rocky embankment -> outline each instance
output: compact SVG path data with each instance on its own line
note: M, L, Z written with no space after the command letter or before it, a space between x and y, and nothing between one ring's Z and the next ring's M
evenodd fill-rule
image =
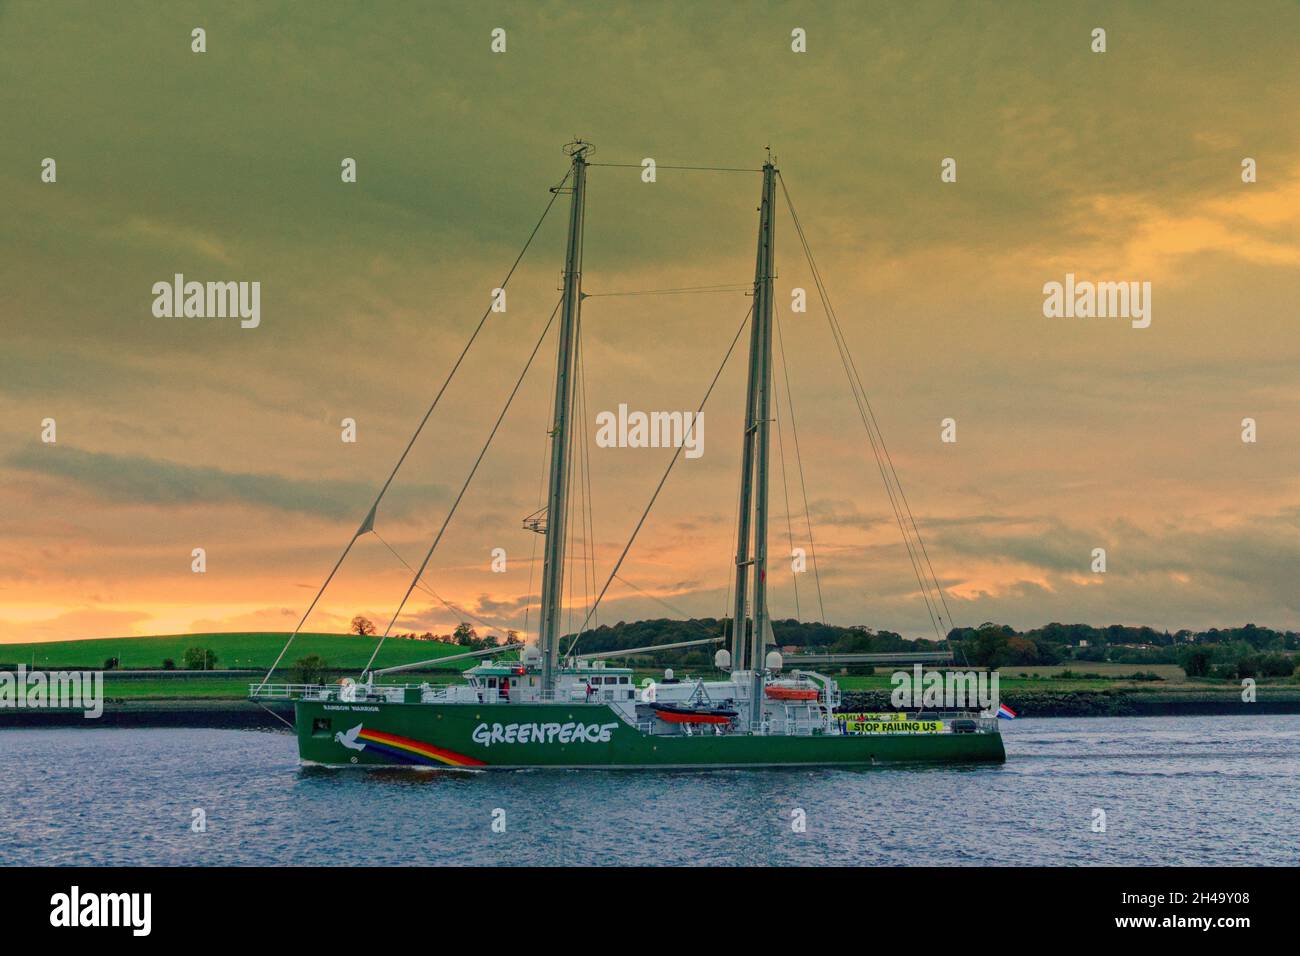
M81 710L41 709L0 709L0 727L168 727L238 729L289 729L277 716L291 724L294 718L293 707L282 704L269 705L274 714L254 702L238 700L218 701L115 701L105 700L102 713L98 718L86 719Z
M1022 717L1090 717L1293 714L1300 713L1300 688L1278 688L1260 687L1255 702L1242 702L1240 689L1177 691L1138 691L1116 690L1092 691L1063 691L1041 690L1004 693L1000 700ZM842 696L841 711L891 711L890 691L845 691Z

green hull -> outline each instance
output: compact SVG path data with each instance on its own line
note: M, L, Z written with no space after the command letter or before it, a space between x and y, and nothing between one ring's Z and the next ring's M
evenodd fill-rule
M1000 733L936 733L856 735L758 736L744 734L677 736L648 735L629 725L605 704L463 704L341 703L298 700L295 705L300 757L304 762L335 766L420 766L484 769L547 767L633 768L858 765L901 763L1003 762L1005 754Z

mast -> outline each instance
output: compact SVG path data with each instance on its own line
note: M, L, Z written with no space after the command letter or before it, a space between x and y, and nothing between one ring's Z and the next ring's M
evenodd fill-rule
M756 360L756 402L754 424L757 431L754 536L754 590L750 664L754 674L750 730L757 730L761 718L764 662L768 621L767 592L767 553L770 399L772 354L771 349L773 310L775 181L776 170L769 155L768 162L764 164L764 185L759 244L763 267L761 274L756 276L755 293L761 292L761 301L756 294L754 320L760 328L760 350Z
M763 167L763 184L755 274L745 428L744 432L736 565L736 596L733 612L733 667L753 671L754 680L750 728L757 728L761 713L764 653L768 613L766 603L769 445L772 317L773 311L775 181L776 170L770 157ZM749 568L753 566L753 628L746 641L746 606L749 595Z
M746 395L746 411L742 445L742 466L737 529L736 568L732 622L732 667L737 670L746 669L749 580L753 480L755 443L756 439L755 414L757 395L755 361L761 350L760 340L761 328L759 313L765 269L764 239L766 232L765 224L768 213L767 167L764 167L764 184L760 212L760 228L757 250L751 323L750 356Z
M568 466L570 440L569 421L572 404L576 333L581 305L581 279L586 169L590 144L575 140L564 147L572 159L572 194L563 283L562 311L558 345L546 519L544 562L542 579L539 640L542 666L542 688L544 692L553 692L560 635L559 631L563 597L567 493L569 481Z

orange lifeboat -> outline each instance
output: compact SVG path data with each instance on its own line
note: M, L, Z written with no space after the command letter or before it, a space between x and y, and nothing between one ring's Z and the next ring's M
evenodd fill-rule
M816 688L789 684L773 684L767 686L765 690L766 695L769 699L784 701L812 701L818 698L819 692Z

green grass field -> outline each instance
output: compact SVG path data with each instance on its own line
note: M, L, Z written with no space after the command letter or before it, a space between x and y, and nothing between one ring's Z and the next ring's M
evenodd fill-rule
M287 632L166 635L0 645L0 664L25 664L31 667L53 669L101 669L108 658L117 656L121 669L162 669L164 659L170 658L182 669L185 650L194 646L208 648L217 654L217 669L266 669L272 664L288 637ZM331 668L363 668L376 645L376 638L336 634L299 633L280 666L284 667L307 655L320 655ZM455 654L466 649L436 642L390 638L384 645L376 664L377 668ZM472 665L473 659L448 665L458 667Z
M107 657L118 657L122 669L160 669L165 658L172 658L180 669L186 648L200 646L216 651L218 669L266 670L278 654L288 635L281 632L168 635L0 645L0 665L24 664L41 669L101 669ZM1067 666L1077 676L1057 677L1066 667L1008 667L1001 670L1000 687L1003 693L1062 693L1111 690L1145 693L1178 692L1222 692L1240 687L1236 681L1189 680L1173 665L1138 666L1080 663ZM183 672L187 676L162 678L115 676L111 671L106 674L105 697L123 700L239 700L247 696L249 677L207 677L200 672ZM289 670L300 657L319 654L330 668L361 671L375 645L375 639L351 635L308 633L300 634L283 660L277 679L290 680ZM446 656L460 652L462 648L435 642L389 639L384 646L376 665L380 667ZM891 690L893 685L887 672L870 675L833 675L843 690ZM662 670L636 669L636 680L662 677ZM397 674L391 680L438 681L434 676ZM1155 672L1161 680L1132 681L1133 672ZM1300 687L1300 677L1260 683ZM460 670L477 662L470 658L447 665ZM707 667L692 676L713 676Z
M163 700L241 700L247 698L251 681L245 678L196 676L183 679L128 679L114 678L110 672L104 678L104 697L113 700L136 701Z
M1010 678L1055 678L1067 670L1076 675L1094 675L1108 679L1124 679L1135 673L1153 673L1165 681L1183 681L1187 676L1177 664L1125 664L1121 663L1073 661L1067 664L1022 666L1018 665L1003 666L1000 670L1003 680Z

